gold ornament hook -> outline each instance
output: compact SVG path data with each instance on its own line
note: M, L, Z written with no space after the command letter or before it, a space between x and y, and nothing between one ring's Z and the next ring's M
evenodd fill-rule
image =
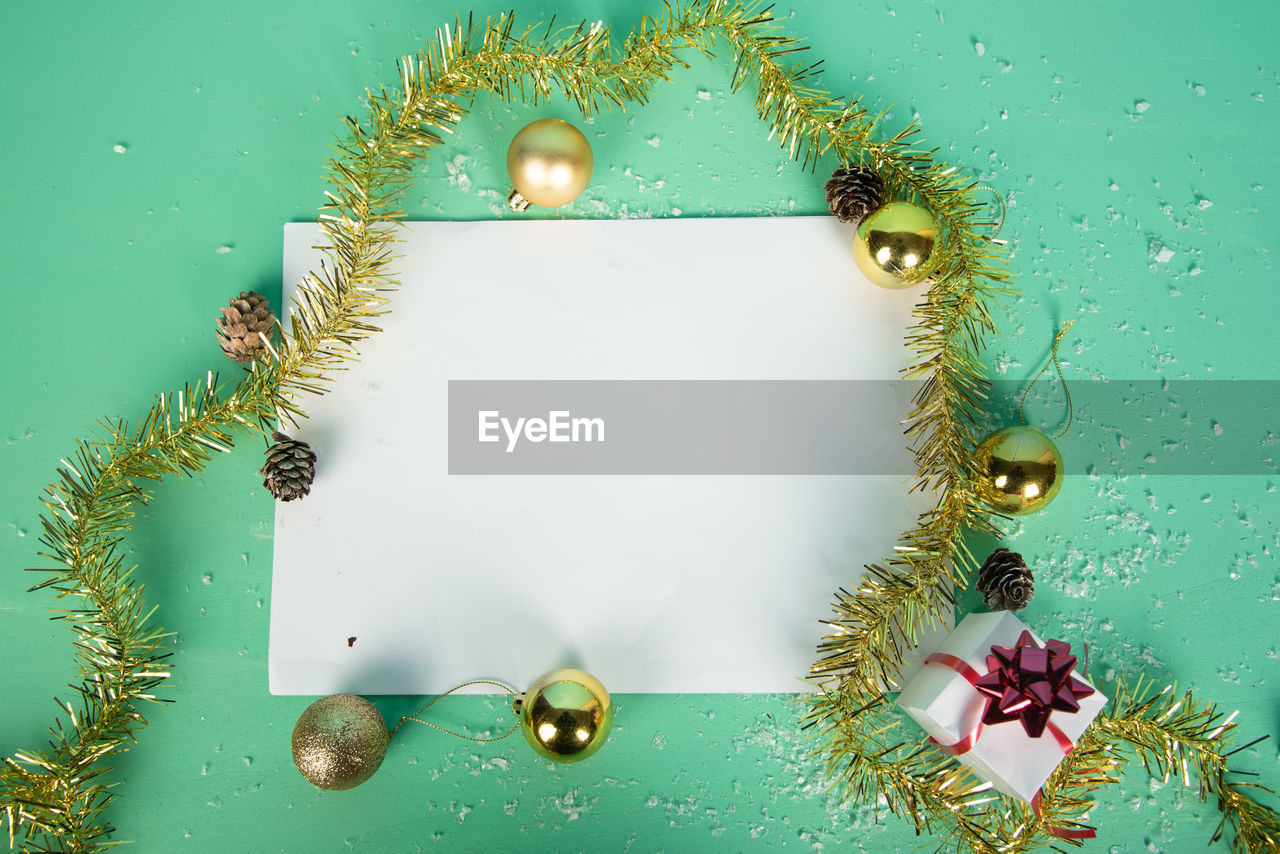
M1057 371L1066 399L1068 416L1066 423L1060 432L1050 438L1057 440L1065 435L1071 425L1073 417L1073 405L1069 389L1063 375L1058 357L1058 351L1061 340L1069 329L1075 324L1076 320L1067 321L1061 330L1056 336L1053 342L1051 360ZM1020 408L1020 415L1023 425L1029 425L1025 416L1025 403L1031 389L1048 367L1047 361L1028 385L1022 397Z
M520 194L518 190L512 188L509 193L507 199L508 205L512 211L518 213L526 211L531 205L530 201Z
M506 685L495 681L487 680L473 680L459 685L441 694L412 714L401 717L390 733L390 737L394 737L399 728L407 721L413 721L436 729L447 734L470 741L484 743L505 739L516 731L519 727L519 720L508 730L501 735L492 737L480 737L467 735L451 730L429 721L421 719L417 716L422 714L443 698L463 688L475 685L487 685L500 688L513 696L517 696L515 691Z

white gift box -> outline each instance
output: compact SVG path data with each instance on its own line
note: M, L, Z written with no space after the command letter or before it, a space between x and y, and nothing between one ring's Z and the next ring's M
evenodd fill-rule
M1048 729L1041 738L1030 738L1017 720L985 726L973 747L956 758L1003 793L1029 803L1066 754ZM972 734L979 726L987 698L959 673L949 667L929 663L904 687L897 702L934 739L943 745L951 745ZM1026 626L1010 612L972 613L963 619L936 651L960 658L981 675L988 671L986 659L992 646L1014 647ZM1096 688L1093 694L1079 700L1080 709L1078 713L1053 712L1050 719L1074 744L1108 701ZM1079 667L1072 675L1092 688L1093 684L1079 675ZM1037 645L1044 646L1043 640L1032 633Z

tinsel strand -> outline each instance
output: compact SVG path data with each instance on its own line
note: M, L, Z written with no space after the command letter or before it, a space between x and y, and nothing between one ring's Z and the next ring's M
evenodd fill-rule
M907 376L924 379L906 430L918 465L918 488L942 489L942 498L882 565L872 566L857 591L840 591L816 675L826 680L807 721L822 741L832 779L847 797L884 800L919 829L944 828L954 843L971 851L1027 851L1044 841L1041 826L1024 810L992 795L966 769L911 740L892 741L899 719L882 694L916 632L954 604L949 587L975 567L959 536L965 528L990 529L990 515L968 488L972 417L985 396L985 376L975 354L992 326L986 303L1008 290L1000 246L978 235L973 184L914 145L914 126L881 143L872 139L879 125L855 100L837 100L811 86L820 66L783 66L780 60L804 48L779 32L767 10L714 0L704 3L667 3L660 17L645 16L615 55L606 26L582 24L563 38L534 27L516 33L512 16L441 29L425 50L400 64L400 91L370 92L367 125L348 117L329 170L331 186L320 216L329 262L303 282L282 342L252 363L252 372L228 395L219 395L212 380L160 398L135 431L122 422L104 424L106 439L81 444L47 492L44 543L58 566L41 585L86 600L82 609L63 612L77 632L81 705L61 704L49 753L19 752L0 773L0 806L10 833L32 850L95 851L112 844L101 816L112 794L94 780L106 770L104 759L130 741L142 718L135 707L164 681L163 631L147 628L141 588L118 554L135 505L149 496L135 481L200 471L212 450L229 451L234 431L261 432L276 419L300 415L299 393L324 393L331 372L358 355L357 344L374 333L395 281L390 271L398 199L411 182L410 165L462 121L464 101L484 92L506 100L545 100L558 90L587 115L625 102L645 103L650 87L684 63L678 51L691 48L709 56L718 38L734 50L733 89L755 82L757 110L788 156L812 168L825 153L874 165L886 180L886 195L916 199L936 214L945 233L936 280L906 337L918 356ZM1225 724L1189 740L1168 726L1167 708L1140 704L1125 715L1094 724L1048 794L1044 823L1076 822L1093 787L1109 781L1111 743L1091 734L1111 727L1159 771L1159 757L1195 757L1204 796L1215 793L1238 850L1262 851L1275 842L1275 813L1246 797L1243 784L1226 780Z

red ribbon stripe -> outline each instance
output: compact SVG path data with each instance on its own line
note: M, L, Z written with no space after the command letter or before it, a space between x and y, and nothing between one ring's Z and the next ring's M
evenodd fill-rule
M1033 798L1031 804L1035 815L1040 819L1045 831L1055 837L1063 839L1087 839L1096 837L1096 830L1092 828L1070 829L1043 824L1043 812L1041 804L1042 788ZM982 676L964 660L956 656L945 653L934 653L927 658L925 663L946 667L959 674L972 685ZM970 751L976 744L983 730L983 725L980 721L974 731L953 744L943 744L932 737L928 738L940 751L949 755L958 756ZM1073 750L1074 743L1053 721L1049 721L1045 727L1052 735L1065 756Z

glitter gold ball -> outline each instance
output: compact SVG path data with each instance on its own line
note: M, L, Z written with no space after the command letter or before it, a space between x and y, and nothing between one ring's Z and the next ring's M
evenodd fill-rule
M329 790L343 790L358 786L374 774L383 760L389 741L389 734L382 716L374 706L362 697L349 694L338 694L321 698L308 707L299 718L292 735L292 751L295 764L306 779L319 788Z
M608 692L600 682L590 675L578 669L566 668L550 672L537 679L516 702L521 730L528 742L538 754L552 761L566 763L581 761L596 752L607 740L613 717L613 709Z

